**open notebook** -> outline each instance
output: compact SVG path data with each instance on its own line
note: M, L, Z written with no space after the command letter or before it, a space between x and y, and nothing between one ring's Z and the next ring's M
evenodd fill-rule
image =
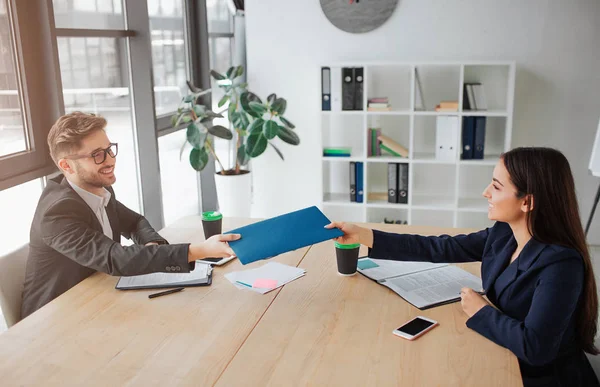
M472 288L479 293L483 293L481 279L464 270L452 265L421 262L408 262L374 259L367 257L358 260L358 271L367 277L390 289L419 309L424 309L460 300L460 290L464 287Z

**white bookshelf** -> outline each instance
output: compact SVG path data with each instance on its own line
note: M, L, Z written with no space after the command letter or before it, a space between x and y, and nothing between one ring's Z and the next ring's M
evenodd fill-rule
M347 67L363 67L363 111L321 111L321 148L341 146L353 148L351 157L321 157L322 199L321 208L330 219L341 221L382 223L385 217L389 220L405 220L412 225L430 225L454 227L482 228L493 224L487 218L487 200L480 195L491 179L493 170L501 153L511 149L516 62L488 61L466 62L363 62L323 64L331 69ZM463 117L487 116L484 160L461 160ZM457 142L457 157L453 160L438 160L435 156L435 125L438 116L458 116L460 127ZM409 187L408 204L387 203L387 165L390 161L409 164ZM409 157L377 156L369 157L367 136L371 127L381 128L383 133L409 149ZM463 110L463 84L476 81L483 85L488 105L488 110ZM351 161L364 163L364 198L362 203L351 202L349 191L349 165ZM375 112L366 111L368 98L388 96L391 107L391 111ZM459 109L455 112L435 112L435 104L449 100L459 101ZM418 72L426 109L415 110L416 72ZM381 197L369 198L371 193L377 193Z

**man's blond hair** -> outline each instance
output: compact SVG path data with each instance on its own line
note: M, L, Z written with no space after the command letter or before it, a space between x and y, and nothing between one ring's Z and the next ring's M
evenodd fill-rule
M107 124L106 120L102 117L96 115L77 111L61 116L51 128L47 139L51 157L56 164L60 158L76 153L80 149L82 139L94 132L100 130L104 130Z

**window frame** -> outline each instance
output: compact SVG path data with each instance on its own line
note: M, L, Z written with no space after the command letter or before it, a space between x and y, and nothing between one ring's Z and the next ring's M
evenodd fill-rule
M50 157L46 138L51 127L63 109L62 92L54 31L54 20L51 4L44 0L33 0L25 2L16 0L7 0L7 18L12 36L12 45L22 117L28 150L7 155L0 157L0 190L8 188L52 173L57 169ZM29 107L36 107L34 111Z

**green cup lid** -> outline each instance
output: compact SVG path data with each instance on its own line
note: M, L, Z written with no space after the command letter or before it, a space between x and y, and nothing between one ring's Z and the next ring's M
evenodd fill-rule
M360 247L360 243L350 244L342 244L338 242L335 242L335 247L341 249L352 249Z
M206 212L203 212L202 215L202 220L207 221L214 221L222 219L222 215L220 212L216 211L210 211Z

